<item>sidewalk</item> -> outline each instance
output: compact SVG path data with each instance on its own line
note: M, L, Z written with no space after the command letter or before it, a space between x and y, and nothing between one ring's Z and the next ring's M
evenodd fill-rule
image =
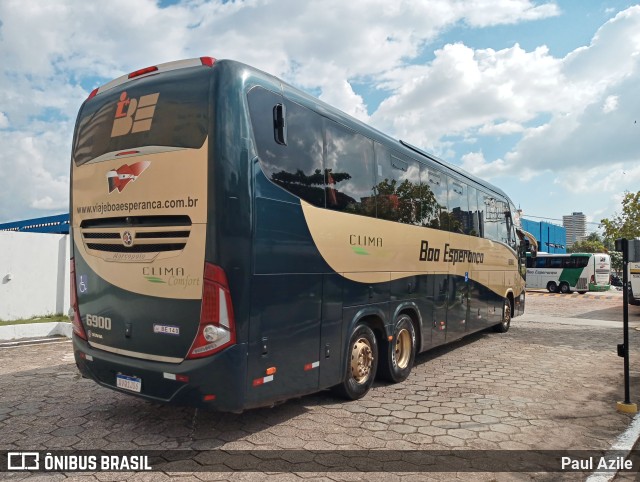
M29 323L0 326L0 342L5 341L26 339L59 336L64 336L71 339L72 331L72 327L70 322L50 322L46 323Z

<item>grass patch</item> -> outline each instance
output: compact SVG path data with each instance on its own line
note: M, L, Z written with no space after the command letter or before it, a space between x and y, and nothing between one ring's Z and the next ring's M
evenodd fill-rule
M21 324L41 323L56 322L70 322L69 317L64 315L53 315L49 316L35 317L28 319L21 319L8 321L0 320L0 326L5 326Z

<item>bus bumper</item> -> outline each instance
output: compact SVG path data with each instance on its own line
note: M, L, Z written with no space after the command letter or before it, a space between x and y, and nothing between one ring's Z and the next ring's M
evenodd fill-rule
M236 412L244 410L247 349L245 344L234 345L217 354L202 359L186 360L177 364L145 360L116 354L92 348L88 343L73 334L73 346L76 363L82 375L105 387L155 402L204 408L222 411ZM123 375L140 380L140 392L120 388L116 386L117 375Z

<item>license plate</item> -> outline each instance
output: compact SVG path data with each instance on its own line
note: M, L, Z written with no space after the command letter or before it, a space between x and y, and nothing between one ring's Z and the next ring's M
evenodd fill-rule
M142 381L140 378L136 377L119 374L117 374L116 379L116 387L136 392L141 392L141 385Z

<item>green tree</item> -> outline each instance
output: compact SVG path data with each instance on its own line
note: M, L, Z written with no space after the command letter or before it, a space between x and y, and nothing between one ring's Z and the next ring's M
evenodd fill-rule
M581 241L575 242L566 252L573 253L602 253L606 251L602 241L597 241L586 239Z
M623 265L622 252L614 251L609 252L611 259L611 267L612 271L619 275L623 272Z
M636 193L626 192L622 202L622 214L614 214L612 219L605 218L600 221L605 233L605 238L612 239L626 238L629 239L640 238L640 190Z

